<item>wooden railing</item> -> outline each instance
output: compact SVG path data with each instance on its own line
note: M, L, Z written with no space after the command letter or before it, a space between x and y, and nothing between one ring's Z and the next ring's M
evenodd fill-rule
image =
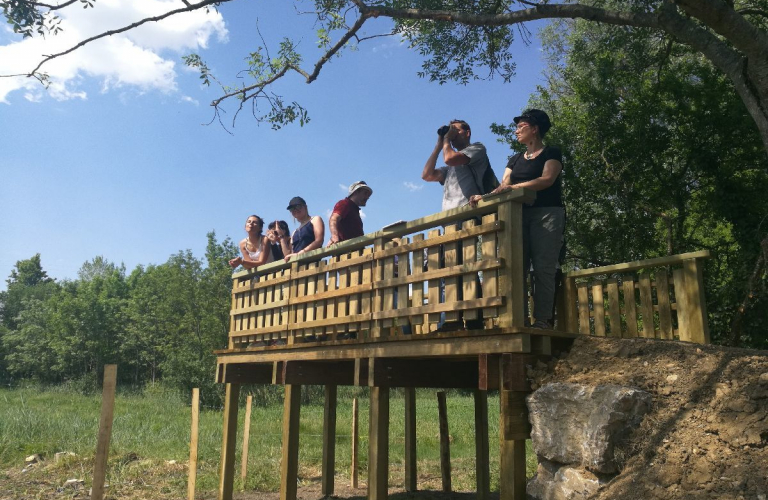
M403 222L329 248L312 251L289 263L277 262L262 266L256 272L245 271L234 274L229 348L238 348L274 344L344 340L352 342L411 334L415 336L435 331L440 320L455 324L465 321L486 327L523 326L523 288L512 284L521 283L523 274L521 237L522 203L531 202L536 196L528 190L515 190L485 199L476 208L466 207L447 211L409 222Z
M522 204L531 202L536 196L528 190L515 190L485 199L475 208L465 207L398 224L335 246L309 252L290 262L281 261L234 274L229 349L327 341L359 342L397 337L412 338L435 331L441 322L476 329L524 327L522 252ZM565 332L614 337L645 337L709 343L701 260L709 258L709 252L704 251L570 272L564 276L564 293L558 303L557 328Z
M565 319L562 325L566 331L602 336L630 338L635 337L673 339L702 343L710 343L703 280L703 260L711 257L708 250L570 272L564 278L565 300L560 313Z

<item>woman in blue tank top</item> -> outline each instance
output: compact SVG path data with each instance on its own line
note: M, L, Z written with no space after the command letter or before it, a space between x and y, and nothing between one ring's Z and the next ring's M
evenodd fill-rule
M297 196L291 199L287 208L300 225L292 234L289 249L286 240L281 240L285 256L285 260L289 261L292 256L297 256L312 250L323 247L324 235L325 227L322 218L318 216L310 216L308 210L307 205L303 198Z

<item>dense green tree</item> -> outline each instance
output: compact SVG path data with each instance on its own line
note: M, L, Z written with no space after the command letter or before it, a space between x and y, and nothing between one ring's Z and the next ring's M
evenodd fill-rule
M564 173L568 214L567 234L569 265L583 267L709 248L717 257L707 265L707 287L711 327L718 341L728 341L740 297L749 292L748 275L761 255L760 243L768 234L768 207L758 201L768 187L768 160L763 152L760 136L749 121L748 114L729 81L700 54L653 30L632 30L619 26L606 26L580 21L555 23L545 31L543 40L549 59L545 85L531 103L549 110L555 124L547 141L562 146L566 166ZM757 302L752 302L747 311L745 340L755 346L765 341L768 326ZM513 147L512 125L493 127Z

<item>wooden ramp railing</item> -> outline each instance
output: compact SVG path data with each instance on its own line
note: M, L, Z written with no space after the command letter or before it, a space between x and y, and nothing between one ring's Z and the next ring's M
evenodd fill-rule
M440 321L498 327L523 326L522 286L512 286L522 282L521 203L533 201L535 194L526 190L514 190L481 202L477 208L463 207L409 222L404 222L332 247L309 252L296 261L274 263L260 267L256 272L243 271L234 275L229 348L342 340L363 341L412 333L418 335L434 331Z
M562 313L564 330L581 334L622 338L642 337L647 338L672 339L701 343L710 343L703 280L703 260L710 258L709 250L689 253L570 272L564 277L565 303Z

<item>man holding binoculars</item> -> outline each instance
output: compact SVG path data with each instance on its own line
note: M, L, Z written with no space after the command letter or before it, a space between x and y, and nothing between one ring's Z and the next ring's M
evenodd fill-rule
M485 146L480 142L470 143L471 133L470 126L464 120L452 120L449 125L440 127L438 131L438 140L423 169L422 179L428 182L440 182L443 186L443 192L442 211L459 207L468 203L471 196L484 194L481 192L482 180L486 170L490 166ZM437 158L442 150L445 166L436 169Z

